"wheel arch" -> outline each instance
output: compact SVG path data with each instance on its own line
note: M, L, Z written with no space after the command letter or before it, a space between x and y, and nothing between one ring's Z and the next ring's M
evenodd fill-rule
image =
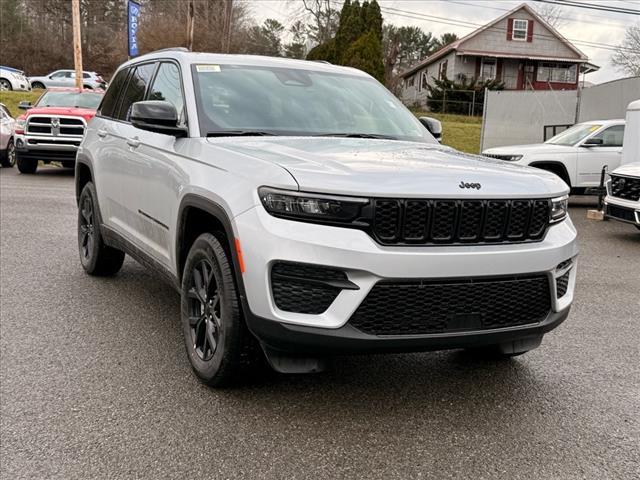
M242 272L235 236L230 218L225 209L216 202L196 194L187 194L182 200L178 211L175 246L176 274L178 281L182 283L183 270L190 247L198 236L203 233L213 233L225 249L226 253L230 256L237 288L242 300L246 299L242 277Z
M538 168L548 171L557 175L571 188L571 178L568 171L566 167L562 162L550 160L541 160L532 162L527 166Z
M89 164L78 159L75 166L75 184L76 204L78 204L82 190L86 184L94 179L92 168ZM95 181L94 184L95 187Z

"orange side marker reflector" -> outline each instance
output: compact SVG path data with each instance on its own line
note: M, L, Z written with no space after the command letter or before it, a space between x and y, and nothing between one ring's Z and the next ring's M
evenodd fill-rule
M242 274L245 272L245 266L242 254L242 252L239 239L235 238L235 245L239 266Z

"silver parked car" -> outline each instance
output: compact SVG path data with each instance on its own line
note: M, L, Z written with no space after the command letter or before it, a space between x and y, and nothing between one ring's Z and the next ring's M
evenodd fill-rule
M29 80L31 87L35 89L43 89L53 87L75 87L75 70L58 70L44 76L30 77ZM83 71L83 88L96 89L106 89L107 84L99 74L95 72Z
M7 66L0 66L0 91L8 91L15 90L28 91L31 89L28 79L24 76L24 72Z
M5 105L0 103L0 164L4 167L11 167L15 164L16 158L14 140L14 133L15 121L8 110Z
M208 385L219 386L240 378L262 355L279 372L301 373L322 370L324 356L349 353L396 352L465 348L507 358L538 347L543 336L567 318L573 298L577 264L576 231L567 213L568 186L553 173L463 153L439 144L425 126L374 78L356 69L309 61L244 55L222 55L165 50L135 58L119 68L78 150L75 173L78 214L78 243L81 265L91 275L116 275L126 254L157 271L181 294L183 332L187 354L196 375Z

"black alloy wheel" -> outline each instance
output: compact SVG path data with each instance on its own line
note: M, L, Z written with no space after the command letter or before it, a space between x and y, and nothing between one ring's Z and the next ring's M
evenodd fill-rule
M197 355L202 361L207 362L213 357L219 343L223 319L222 310L222 290L218 285L218 280L215 275L211 262L207 259L203 259L192 267L190 274L188 297L189 320L192 344Z
M87 195L83 197L80 207L80 216L79 221L80 237L79 241L82 260L89 262L93 253L95 238L94 209L91 196Z

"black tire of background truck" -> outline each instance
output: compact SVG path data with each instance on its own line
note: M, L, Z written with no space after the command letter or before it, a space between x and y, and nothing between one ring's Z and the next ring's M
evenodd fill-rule
M18 152L16 155L16 163L19 171L23 174L32 174L36 172L38 165L38 161L34 159L21 157Z
M69 168L67 169L75 168L75 161L71 160L66 160L68 161L62 161L61 163L63 168Z
M181 311L184 339L188 357L195 375L205 384L212 387L222 387L245 379L253 373L263 355L258 343L246 326L241 310L229 257L220 242L213 234L206 233L199 236L190 248L185 264L181 290ZM200 281L202 288L196 288L198 275L203 279L207 276L208 282ZM215 347L211 348L209 337L215 341ZM209 272L206 276L203 272Z
M121 269L125 256L124 252L105 245L100 230L100 217L95 189L92 182L88 182L84 187L80 196L78 207L78 246L81 263L85 271L91 275L98 276L111 276L115 274Z

